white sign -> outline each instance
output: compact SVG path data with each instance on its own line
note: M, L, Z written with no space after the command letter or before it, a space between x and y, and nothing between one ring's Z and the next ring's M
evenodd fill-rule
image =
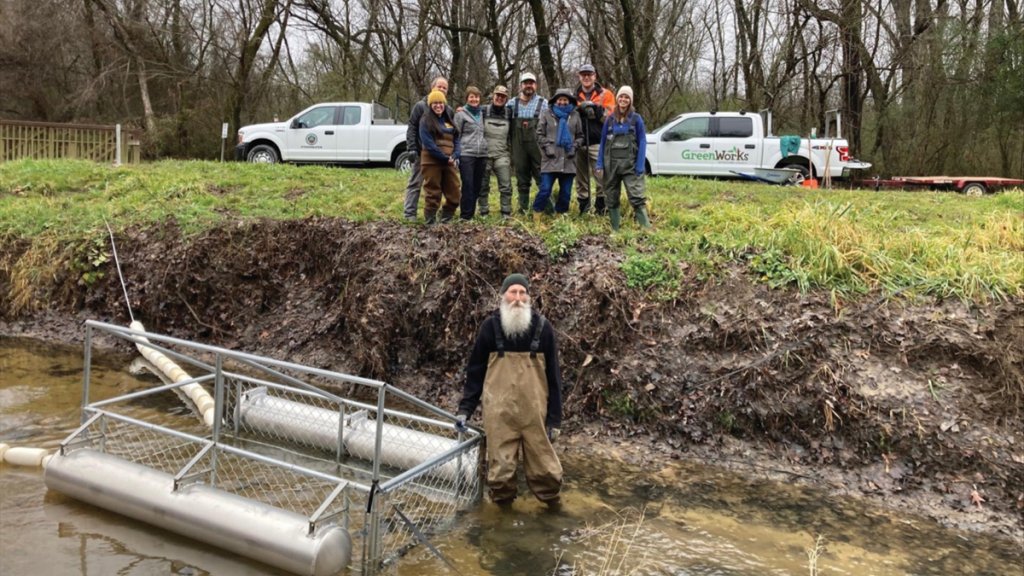
M223 123L222 128L222 139L224 139L228 137L228 123Z

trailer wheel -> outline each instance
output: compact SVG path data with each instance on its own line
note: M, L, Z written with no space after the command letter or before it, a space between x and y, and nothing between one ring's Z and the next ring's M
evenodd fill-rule
M984 196L987 192L987 188L983 183L975 182L971 182L964 186L962 193L967 196L977 197Z
M254 147L250 150L247 156L247 160L251 163L257 163L274 164L278 162L279 158L277 152L274 147L266 144L262 144Z

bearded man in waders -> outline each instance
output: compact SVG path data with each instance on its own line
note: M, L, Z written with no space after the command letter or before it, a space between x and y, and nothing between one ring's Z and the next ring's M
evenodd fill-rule
M547 100L536 93L537 80L534 74L527 72L521 75L521 91L512 105L512 160L515 172L518 195L518 212L524 214L530 210L530 195L531 181L536 181L539 189L541 165L541 153L538 141L537 126L541 113L547 109Z
M458 406L456 430L466 431L466 422L482 399L484 428L487 438L487 481L492 501L500 505L510 505L517 496L517 470L520 457L523 461L526 480L530 490L539 500L551 506L559 506L562 481L562 467L552 445L559 435L562 415L561 380L555 336L551 325L543 316L531 309L528 278L521 274L511 274L502 284L500 309L483 321L468 363L463 396Z

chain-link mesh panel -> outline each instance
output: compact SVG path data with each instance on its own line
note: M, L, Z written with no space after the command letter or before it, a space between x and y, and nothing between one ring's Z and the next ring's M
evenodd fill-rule
M310 477L282 467L279 463L269 463L252 459L238 454L219 451L207 455L199 465L204 468L211 465L209 461L215 458L215 480L210 484L220 489L285 510L293 511L309 518L331 494L338 484L321 478ZM328 513L341 512L345 505L341 498L331 503Z
M477 500L481 488L480 476L477 472L479 457L479 445L458 453L438 462L432 469L414 478L399 481L388 487L387 498L380 501L381 534L379 550L379 561L384 564L393 563L424 539L428 541L450 529L458 517L458 512ZM435 473L440 470L449 470L454 473Z
M90 434L94 439L94 446L107 453L127 461L161 471L173 476L187 464L203 447L200 443L163 433L159 429L146 427L108 417L100 419L91 426Z
M314 448L331 455L337 454L344 423L351 420L352 414L345 411L345 405L324 395L285 386L265 383L254 383L233 377L227 382L226 415L230 424L228 428L239 436L271 443Z

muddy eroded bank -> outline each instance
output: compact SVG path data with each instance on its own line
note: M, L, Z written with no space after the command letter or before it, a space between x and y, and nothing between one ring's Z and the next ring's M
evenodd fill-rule
M385 380L453 410L461 389L461 370L479 322L497 304L496 291L506 273L522 270L530 275L535 303L557 328L566 385L566 432L600 450L616 445L622 457L640 461L693 456L756 473L816 483L841 492L862 495L954 525L1008 534L1020 541L1024 502L1024 435L1020 427L1024 377L1024 305L1018 300L976 306L954 301L911 301L874 294L836 303L826 294L766 288L737 266L708 281L686 273L680 298L661 302L628 287L616 253L600 238L587 238L554 262L539 239L517 229L460 225L428 229L391 223L356 224L332 218L291 222L246 222L185 239L173 225L118 235L118 249L134 313L151 330ZM97 258L95 271L71 267L82 248L56 247L46 258L24 245L0 247L0 334L29 335L60 341L81 340L84 317L128 324L128 313L112 259ZM30 275L28 269L51 269L50 274Z

